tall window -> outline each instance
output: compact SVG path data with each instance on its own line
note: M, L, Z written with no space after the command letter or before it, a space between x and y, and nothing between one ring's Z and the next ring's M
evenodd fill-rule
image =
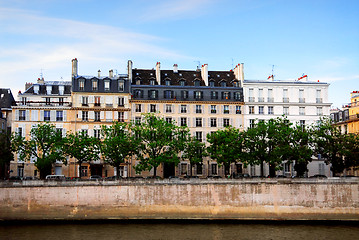
M283 114L285 115L289 115L289 107L283 107Z
M259 114L264 114L264 106L259 106Z
M63 121L63 111L56 111L56 121Z
M93 80L92 83L92 89L93 91L97 91L98 89L98 81L97 80Z
M159 93L155 90L149 90L149 98L153 99L157 99L157 94Z
M64 102L64 98L59 98L59 106L63 106Z
M196 118L196 127L202 127L202 118Z
M264 102L263 93L263 89L258 89L258 102Z
M202 132L196 132L195 135L196 139L201 142L202 142Z
M249 114L254 114L254 106L249 106Z
M318 89L316 91L316 103L322 103L321 91L322 90Z
M171 81L170 80L166 80L165 83L166 86L170 86L171 85Z
M225 81L223 81L220 83L221 87L226 87L227 85Z
M79 80L79 90L82 91L84 90L84 86L85 82L84 80Z
M268 97L267 101L270 102L274 102L273 94L273 90L272 89L268 89Z
M255 126L255 120L253 119L248 120L250 121L250 125L249 126L250 128L254 128Z
M118 121L120 122L124 122L124 112L118 112Z
M88 97L86 96L82 96L82 106L88 106Z
M100 111L95 111L94 114L94 121L96 122L100 122L101 121L100 116Z
M135 112L142 112L142 105L140 104L135 104Z
M209 81L209 85L210 87L214 87L215 86L215 82L213 81Z
M26 111L24 110L19 110L19 121L25 121L26 119Z
M181 95L183 99L188 99L188 91L181 91Z
M94 99L94 106L101 106L101 97L97 96L95 96Z
M181 126L187 126L187 118L183 117L181 117L180 121L181 119Z
M305 120L300 120L300 125L302 128L303 130L305 126Z
M211 175L217 175L218 174L217 171L217 164L211 164Z
M180 81L180 86L185 86L185 81L183 80Z
M142 90L138 90L138 89L134 91L135 98L143 98L143 91Z
M283 101L284 103L288 103L289 102L288 93L288 89L283 89Z
M323 115L323 112L322 107L317 107L317 115Z
M141 117L135 117L135 123L136 125L140 125L141 123Z
M217 119L216 118L212 118L210 119L211 123L210 121L211 127L217 127Z
M51 103L51 98L45 98L45 101L46 105L50 105Z
M250 89L249 90L249 102L254 102L254 89L252 88Z
M223 126L225 127L230 126L230 119L226 118L224 118L223 121Z
M236 106L236 114L241 114L241 106Z
M222 112L225 114L229 114L229 105L224 105L223 108L224 111Z
M196 113L202 113L202 105L196 105Z
M215 114L216 112L216 105L211 105L211 113Z
M50 121L50 111L44 111L44 121Z
M299 107L299 115L305 115L305 107Z
M80 172L80 176L83 177L87 177L88 175L88 167L86 166L81 166Z
M195 91L194 94L195 99L198 100L202 99L203 97L203 92L199 91Z
M93 130L94 132L94 137L98 139L102 138L101 137L101 130L99 129L95 129Z
M211 91L211 99L218 99L218 92L214 91Z
M165 90L167 91L164 91L164 98L165 98L169 99L174 98L173 94L174 96L173 91L169 90Z
M88 111L82 111L82 120L84 121L88 121Z
M170 117L166 117L166 122L168 123L172 123L172 118Z
M304 89L299 89L299 102L301 103L305 103L304 93Z
M268 106L268 113L269 115L273 115L274 114L274 110L273 106Z
M172 105L170 104L166 104L166 113L171 113L172 111Z
M200 86L200 82L201 81L198 80L194 81L194 86Z
M226 99L226 100L230 99L230 92L222 92L222 99Z
M241 95L240 92L235 92L234 95L234 99L236 100L240 100L241 99Z
M105 80L104 82L104 86L105 90L104 88L105 91L110 91L110 81L109 80Z
M150 104L150 112L155 113L156 111L156 104Z
M120 107L124 107L125 103L124 105L125 100L124 97L119 97L118 100L118 104Z
M181 105L181 113L187 113L187 105Z
M118 90L119 92L123 92L124 90L124 81L123 80L119 80L118 85Z

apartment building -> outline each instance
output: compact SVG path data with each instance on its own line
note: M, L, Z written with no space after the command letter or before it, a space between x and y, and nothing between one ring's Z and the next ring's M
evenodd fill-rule
M207 134L227 126L233 126L237 128L243 128L243 80L242 67L238 64L233 71L208 71L208 65L205 63L202 67L195 70L179 70L177 64L173 64L173 69L169 70L161 70L159 61L156 65L154 69L138 69L132 67L132 62L128 61L128 75L131 82L131 90L133 97L131 100L131 118L133 122L141 122L141 114L146 113L156 113L163 117L168 121L173 121L179 126L187 126L191 134L201 141L205 142ZM190 175L190 171L193 170L192 175L202 176L217 175L224 175L222 168L218 168L217 163L207 158L201 166L195 166L192 170L186 161L181 162L178 166L163 166L159 170L159 175L166 177L174 175L181 176L186 175ZM238 166L238 171L241 171L241 166ZM153 173L149 172L144 175L150 175Z
M317 81L309 81L307 75L296 80L290 81L275 80L271 77L264 81L250 80L245 80L243 85L245 101L244 112L244 128L252 128L257 121L286 116L293 124L308 125L315 123L323 117L329 117L331 103L328 102L328 90L329 84ZM330 167L326 165L323 160L317 158L313 158L313 162L308 165L309 176L317 174L330 175ZM293 164L289 164L283 163L283 170L277 173L290 176L295 175L293 168ZM259 166L249 166L248 170L252 176L258 175L260 171ZM266 165L265 171L267 175L270 169Z

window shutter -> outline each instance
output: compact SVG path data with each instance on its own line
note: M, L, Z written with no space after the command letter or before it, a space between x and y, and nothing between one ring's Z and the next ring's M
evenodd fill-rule
M128 119L128 112L126 110L124 113L124 119Z
M44 110L40 110L40 121L44 121Z
M167 98L166 93L167 95L167 90L165 91L163 91L163 96L165 100Z
M186 121L188 127L191 127L190 122L191 124L190 118L186 118L187 123Z
M196 127L196 118L193 118L193 121L192 126L195 127Z
M118 112L116 110L114 113L114 119L115 121L118 120Z
M233 126L234 126L233 123L233 118L230 118L230 125Z
M19 121L19 110L15 110L15 120L18 121Z
M65 109L63 112L63 120L64 122L67 121L67 112Z
M89 96L89 103L93 104L94 102L94 96Z
M102 95L100 98L100 104L101 106L104 102L105 104L104 98Z
M223 127L223 118L218 118L217 121L217 126L219 127Z
M203 118L202 119L202 126L205 127L205 120L207 119Z
M100 118L102 121L105 117L104 116L104 111L101 111L100 114Z
M82 105L83 104L83 100L82 96L79 96L79 101Z
M28 121L30 120L30 110L26 110L25 120Z
M78 111L77 119L78 118L82 120L82 111Z
M94 111L89 111L88 113L88 117L90 120L94 120Z
M128 97L125 96L124 99L124 106L125 104L125 107L128 102Z
M174 98L175 98L174 91L171 91L171 97Z
M26 135L26 127L24 126L22 126L22 137L25 137Z
M55 110L51 110L50 113L50 121L56 121L56 111Z
M155 93L155 97L157 100L158 96L158 90L156 90Z

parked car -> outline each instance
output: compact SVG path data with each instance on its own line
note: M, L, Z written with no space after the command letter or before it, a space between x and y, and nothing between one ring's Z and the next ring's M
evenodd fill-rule
M65 180L65 176L63 175L47 175L46 178L46 180Z
M119 180L123 178L120 176L112 176L110 177L106 177L105 180Z
M310 177L311 178L327 178L327 176L319 174L317 174Z
M92 175L91 177L90 175L90 180L101 179L102 179L102 177L98 175Z
M21 180L23 179L19 176L12 176L8 179L11 180Z

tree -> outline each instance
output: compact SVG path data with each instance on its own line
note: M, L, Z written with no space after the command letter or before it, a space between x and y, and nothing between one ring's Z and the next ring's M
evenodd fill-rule
M247 129L244 135L245 137L245 143L247 154L248 163L261 166L261 177L265 176L264 175L264 163L268 163L269 167L269 173L271 177L275 177L275 171L280 169L280 165L290 149L289 137L291 134L291 123L285 118L278 118L274 119L270 119L267 121L259 121L253 128Z
M73 133L68 134L66 140L66 153L71 157L75 158L80 170L81 170L81 167L82 163L87 162L89 163L93 161L99 160L100 156L99 157L100 151L100 140L94 137L90 136L88 136L88 134L84 132L76 132L75 134ZM81 178L81 172L79 177Z
M349 134L347 134L344 138L344 160L345 168L348 169L353 168L354 170L359 168L359 134L355 134L351 133Z
M29 160L33 157L35 157L34 165L36 166L40 173L40 178L44 179L46 175L51 174L52 166L56 161L62 161L66 164L67 163L65 155L64 146L64 139L62 136L62 132L57 130L54 125L48 124L40 124L30 130L30 139L27 140L23 137L17 134L12 134L12 149L19 154L20 159Z
M131 156L136 153L136 150L139 144L138 140L131 132L131 125L128 123L115 122L110 126L102 126L102 132L104 139L101 145L101 152L105 162L109 163L111 166L116 167L117 171L117 176L120 176L119 172L119 168L120 164L125 162L125 159Z
M229 171L231 163L238 162L240 160L246 165L245 159L243 158L244 154L243 149L244 140L242 135L238 129L232 127L228 127L224 129L222 129L207 135L207 140L210 144L207 150L211 158L216 160L219 165L224 165L226 174L230 174Z
M11 140L10 142L11 136L5 132L0 132L0 145L2 146L0 149L0 178L2 179L8 176L7 170L9 167L10 161L13 160L13 156L11 146Z
M139 141L139 151L137 155L141 162L135 167L137 173L138 172L154 169L154 176L156 176L157 168L161 163L171 163L178 164L180 159L178 154L185 149L185 144L189 130L184 127L178 127L171 122L167 122L162 118L153 114L144 114L142 124L133 125L132 130Z
M187 159L190 163L190 167L191 171L190 172L190 176L192 176L192 170L193 166L197 164L197 165L202 163L203 159L203 157L207 156L205 145L203 142L201 142L194 137L189 137L187 141L186 140L185 148L183 152L182 157L183 159Z

